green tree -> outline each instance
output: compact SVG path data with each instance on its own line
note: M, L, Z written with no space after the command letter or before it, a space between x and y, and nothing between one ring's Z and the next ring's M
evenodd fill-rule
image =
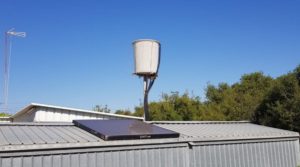
M159 102L150 102L149 107L150 116L150 120L182 120L181 116L175 111L174 100L177 99L178 95L177 93L172 93L170 96L166 94L162 94L161 98ZM143 106L140 106L135 108L135 115L138 116L143 116Z
M252 117L257 108L263 100L271 88L274 81L271 77L263 75L263 73L259 72L255 72L255 73L243 75L240 81L240 83L232 85L235 92L236 98L238 105L237 107L240 113L240 119L245 120L250 120Z
M3 113L0 113L0 117L7 117L11 116L11 114L5 113L1 112Z
M172 92L169 94L163 93L160 100L157 102L152 102L149 104L150 120L175 120L179 121L194 120L224 120L224 115L217 110L209 111L210 107L208 107L201 102L199 96L192 96L187 92L181 95L179 92ZM141 106L135 108L134 115L139 116L143 116L143 107Z
M110 113L111 110L109 109L107 105L106 104L103 108L101 105L95 105L97 106L93 107L93 111L102 112L106 113Z
M295 131L300 132L300 81L299 77L300 73L300 65L294 71L280 77L276 79L276 81L274 85L257 109L254 116L252 120L257 123L261 124Z
M198 96L191 95L187 92L180 94L179 92L163 93L159 101L149 103L150 120L229 120L251 120L256 123L300 132L300 64L296 69L289 73L281 76L275 79L265 75L261 72L255 72L241 76L240 81L230 85L226 83L221 83L216 86L214 85L208 84L206 88L206 96L204 101L201 101ZM143 106L137 106L132 114L129 110L117 110L116 113L126 115L143 116ZM102 112L110 111L106 106L103 108L98 105L93 109Z
M115 114L125 115L132 116L133 114L133 112L132 114L130 110L122 110L118 109L120 110L116 110Z
M267 76L260 72L254 72L256 73L246 74L241 77L240 82L229 85L226 83L220 83L218 86L208 85L206 91L206 97L207 99L206 104L211 107L208 109L216 112L220 112L224 114L226 120L250 120L254 113L256 109L264 98L266 94L269 90L272 84L273 80L271 77Z

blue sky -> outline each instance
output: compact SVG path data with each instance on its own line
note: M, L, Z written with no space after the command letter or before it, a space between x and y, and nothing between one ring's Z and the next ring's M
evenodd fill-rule
M189 91L203 98L207 83L216 84L222 82L233 83L239 81L240 76L246 73L261 71L270 76L276 77L294 69L300 62L300 1L265 0L237 1L233 0L187 1L164 1L158 0L146 1L142 0L134 1L95 1L90 0L80 1L52 0L38 1L28 0L24 1L11 0L0 2L0 28L1 34L13 27L18 31L27 31L27 37L23 39L13 38L13 44L10 71L9 100L10 112L14 112L32 102L87 109L91 109L95 104L106 105L113 110L120 109L132 109L139 104L142 98L142 80L132 75L133 69L133 56L132 41L141 38L152 38L160 41L162 45L162 56L159 76L150 93L150 101L158 100L162 92L168 93L172 91ZM3 77L3 35L1 35L1 78ZM1 88L4 83L1 79Z

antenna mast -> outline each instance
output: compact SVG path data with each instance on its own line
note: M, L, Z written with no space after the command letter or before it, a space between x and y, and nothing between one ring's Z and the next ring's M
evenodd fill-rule
M4 68L3 93L3 102L4 106L3 108L3 112L8 112L8 96L9 80L10 64L11 50L12 46L11 41L11 36L22 37L26 37L26 33L24 32L16 32L15 33L14 28L13 28L4 33L6 34L3 35L5 36L4 47Z

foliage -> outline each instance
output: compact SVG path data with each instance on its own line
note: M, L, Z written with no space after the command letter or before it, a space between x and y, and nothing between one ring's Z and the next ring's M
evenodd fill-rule
M239 82L234 84L230 86L228 84L224 83L219 84L218 87L212 85L208 85L206 91L207 104L209 104L220 112L224 114L227 120L247 120L251 119L252 115L263 99L268 91L269 91L272 84L273 80L270 76L265 76L260 72L255 72L257 73L247 74L242 76Z
M110 113L111 110L109 109L107 105L106 104L103 108L101 105L96 105L93 109L93 111L102 112L106 113Z
M131 110L116 110L115 114L126 115L131 115L133 114L129 111Z
M287 74L280 77L276 79L272 88L257 109L253 118L253 121L261 124L276 127L295 131L300 132L300 77L299 79L300 73L300 65L292 72Z
M4 112L0 113L0 117L7 117L12 116L10 114L6 113L2 113Z
M180 121L193 120L223 120L224 118L223 114L222 113L218 113L218 111L207 112L207 106L206 106L201 102L199 97L191 96L187 92L181 95L177 92L170 92L172 93L168 94L163 93L159 102L152 102L149 104L150 120L176 120ZM136 107L135 110L136 116L142 116L143 112L143 109L141 105L140 107Z
M178 120L182 121L191 120L225 120L229 121L234 120L250 120L256 123L295 131L300 132L300 64L295 70L277 78L273 78L265 75L261 72L256 72L243 75L239 82L230 85L226 83L221 83L217 85L208 84L206 88L205 100L202 102L198 96L191 95L187 92L180 94L179 92L163 93L159 101L150 102L149 106L150 120ZM137 106L133 113L128 110L119 110L115 113L136 116L143 116L143 106Z

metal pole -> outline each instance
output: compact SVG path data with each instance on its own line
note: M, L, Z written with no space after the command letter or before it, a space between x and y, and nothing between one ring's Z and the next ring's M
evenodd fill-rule
M5 37L4 60L4 77L3 94L3 102L4 106L3 108L3 112L8 112L8 94L9 78L9 70L10 58L11 46L9 34L6 31L5 33Z
M25 37L26 37L26 33L24 32L16 32L15 33L14 28L13 28L6 32L5 31L5 36L4 61L4 81L3 88L4 86L3 94L4 108L4 112L8 112L8 104L9 82L9 70L11 53L11 49L12 45L11 46L10 36Z
M144 121L149 121L149 117L148 102L148 90L149 92L148 87L148 80L147 76L144 76Z

